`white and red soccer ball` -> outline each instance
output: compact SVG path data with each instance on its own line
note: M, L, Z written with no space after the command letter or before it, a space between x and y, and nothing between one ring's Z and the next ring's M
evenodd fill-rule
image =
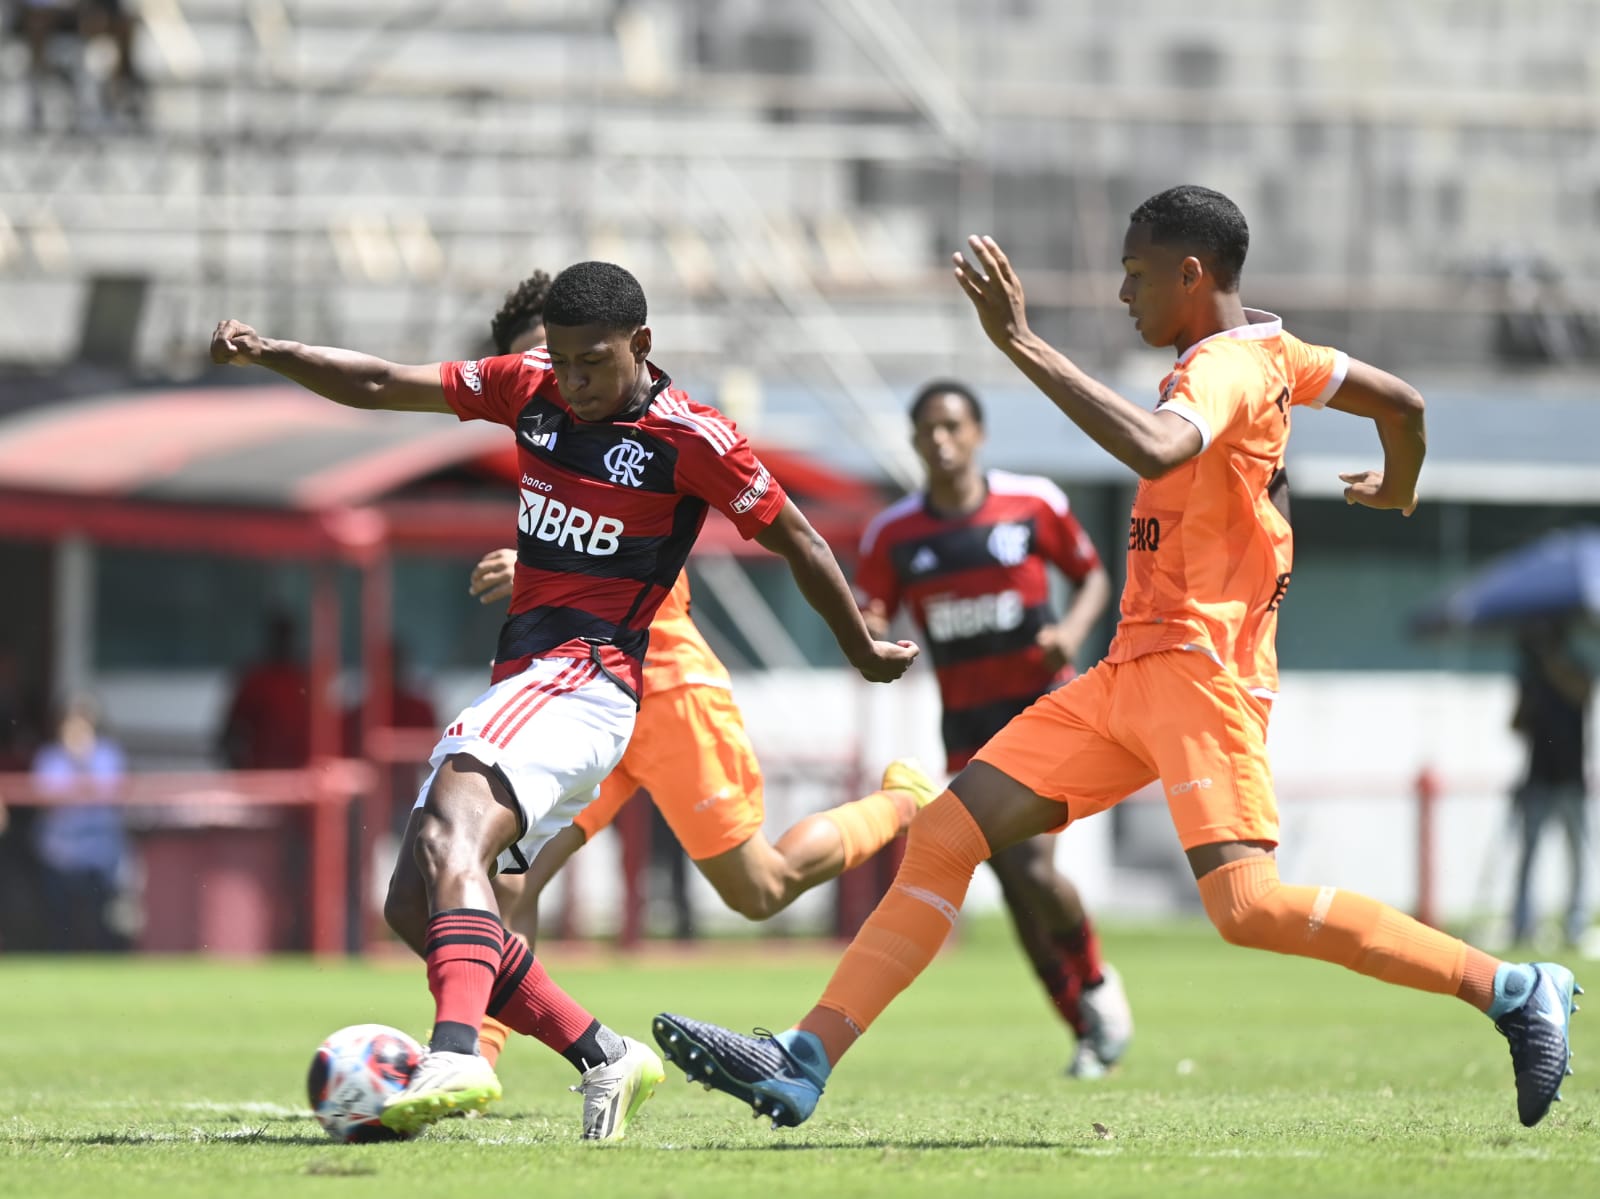
M308 1095L313 1114L328 1135L347 1144L404 1139L400 1134L381 1125L380 1116L385 1101L405 1088L424 1052L420 1044L407 1034L392 1027L370 1023L346 1027L331 1034L316 1050L307 1078Z

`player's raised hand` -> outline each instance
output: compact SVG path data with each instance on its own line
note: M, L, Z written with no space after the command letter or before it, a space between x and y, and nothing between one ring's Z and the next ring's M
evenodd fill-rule
M873 640L870 656L853 664L864 679L870 682L891 682L901 677L921 653L917 644L907 640L892 642Z
M1021 284L1004 253L992 237L973 235L968 238L968 258L959 251L952 255L956 279L974 306L984 330L991 340L1002 347L1027 332L1024 294Z
M469 583L469 594L477 597L485 605L509 598L513 592L516 551L510 548L501 548L486 554L473 569Z
M1380 471L1366 470L1361 472L1341 473L1339 477L1347 485L1344 493L1347 504L1364 506L1384 510L1397 510L1408 517L1414 513L1420 498L1414 488L1409 496L1396 495L1385 488L1384 472Z
M265 340L251 327L237 320L228 319L219 322L214 331L210 347L211 358L214 363L224 364L248 365L259 361L265 346Z

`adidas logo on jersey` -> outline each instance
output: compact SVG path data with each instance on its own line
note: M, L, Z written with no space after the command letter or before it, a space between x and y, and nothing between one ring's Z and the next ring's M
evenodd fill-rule
M557 441L560 418L557 414L546 414L530 420L525 418L519 422L516 431L518 439L524 448L554 451Z
M939 561L937 554L928 546L924 545L918 549L909 564L910 573L919 574L927 573L937 568Z
M622 520L606 516L597 517L585 509L569 505L525 486L522 490L518 524L523 535L594 556L609 556L616 554L624 527Z

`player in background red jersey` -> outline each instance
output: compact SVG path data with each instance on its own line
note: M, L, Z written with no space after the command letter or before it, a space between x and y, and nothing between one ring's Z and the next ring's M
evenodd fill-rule
M883 637L893 614L903 606L920 629L938 675L947 772L959 773L987 740L1047 691L1073 677L1073 661L1109 600L1109 580L1093 545L1057 485L1044 478L984 470L978 457L984 440L983 410L977 395L963 383L941 379L923 386L910 405L914 447L926 470L927 488L892 505L869 524L863 538L855 588L871 629ZM1022 842L990 858L1019 939L1055 1008L1078 1040L1069 1072L1078 1077L1099 1077L1122 1056L1132 1035L1132 1017L1119 975L1101 960L1098 939L1075 886L1054 867L1056 837L1045 834ZM1049 590L1052 565L1073 584L1073 596L1059 620Z

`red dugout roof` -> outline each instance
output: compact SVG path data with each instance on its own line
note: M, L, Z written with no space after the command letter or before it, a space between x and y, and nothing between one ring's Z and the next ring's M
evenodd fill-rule
M449 415L358 411L330 403L297 387L278 385L119 394L34 407L0 421L0 537L53 539L73 532L103 543L257 556L365 558L384 549L470 556L511 541L516 455L507 430L484 422L462 422ZM759 452L780 480L798 496L821 531L842 550L849 547L877 498L870 487L792 453L762 447ZM450 468L466 468L490 480L484 495L406 497L397 493ZM699 546L740 553L752 550L726 521L711 518ZM495 497L496 479L504 479L505 498Z

